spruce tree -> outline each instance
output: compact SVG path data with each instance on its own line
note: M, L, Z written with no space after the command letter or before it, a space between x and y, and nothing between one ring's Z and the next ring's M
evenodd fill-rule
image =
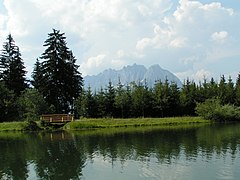
M41 65L39 61L39 59L37 59L36 64L35 62L34 69L32 74L33 82L32 80L32 85L37 89L39 90L41 88L43 77L43 75L41 71Z
M0 122L7 121L14 121L17 116L16 115L16 111L15 100L13 92L8 89L3 81L0 81Z
M15 42L12 37L11 34L9 34L3 46L2 54L0 56L0 76L1 80L3 80L5 84L8 89L13 91L16 96L19 96L21 92L22 91L27 87L25 75L26 75L26 73L23 61L21 57L21 54L19 50L19 47L15 45Z
M107 87L105 95L106 95L106 112L108 113L107 116L109 117L113 117L115 114L114 115L115 111L115 99L116 93L111 81L109 81L109 83Z
M33 84L43 95L50 106L54 107L56 113L66 113L73 112L73 106L74 100L78 97L82 90L83 80L79 71L78 73L78 66L75 64L76 60L72 53L67 46L66 39L63 33L58 30L53 29L53 32L48 34L48 37L43 46L47 48L46 49L40 58L43 61L40 63L36 62L35 69L33 73L33 77L34 79Z
M240 106L240 74L239 72L236 82L235 89L236 97L235 104L238 106Z
M107 103L106 94L101 86L100 90L96 96L96 100L97 112L97 117L101 118L105 116L107 116L106 101Z

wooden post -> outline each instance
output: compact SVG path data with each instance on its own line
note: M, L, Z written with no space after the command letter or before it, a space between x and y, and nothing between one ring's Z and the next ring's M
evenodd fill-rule
M50 122L52 122L52 117L50 117Z
M62 115L62 122L64 122L64 119Z

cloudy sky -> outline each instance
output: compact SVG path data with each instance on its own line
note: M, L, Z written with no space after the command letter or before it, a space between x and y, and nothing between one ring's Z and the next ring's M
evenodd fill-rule
M20 50L29 74L31 73L34 62L44 51L43 43L53 28L58 29L65 33L68 45L78 60L77 63L80 64L80 71L85 75L92 75L97 74L105 69L110 68L119 69L126 65L141 64L147 67L154 64L158 64L163 68L175 73L182 80L188 78L198 80L204 77L213 77L217 79L223 74L235 78L240 71L240 0L197 0L195 1L187 0L76 0L0 0L0 48L10 32L20 48Z

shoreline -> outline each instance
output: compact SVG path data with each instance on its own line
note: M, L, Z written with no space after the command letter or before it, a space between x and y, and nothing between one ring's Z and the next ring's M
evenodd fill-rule
M196 124L203 123L207 124L211 123L211 121L202 119L203 118L197 117L170 117L168 118L135 118L121 119L117 119L113 118L113 119L109 118L103 119L105 118L99 119L84 119L71 122L66 124L63 128L63 130L84 130L98 129L117 128L136 127L140 127L167 126L176 126L190 124Z
M139 118L119 119L111 118L89 119L82 119L73 121L66 124L62 127L62 130L83 130L100 129L115 128L131 127L135 127L168 126L175 126L184 125L197 124L202 123L207 124L211 123L211 121L202 119L203 118L197 117L171 117L167 118ZM2 122L4 123L0 123L0 132L3 131L21 131L25 132L32 131L32 130L27 129L28 125L28 122ZM36 131L53 131L57 129L49 129L40 125L40 122L36 122L39 129L39 130Z

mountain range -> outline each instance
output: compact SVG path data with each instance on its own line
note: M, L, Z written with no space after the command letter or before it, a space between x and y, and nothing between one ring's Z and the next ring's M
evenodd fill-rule
M147 82L148 87L153 87L156 81L161 80L163 83L167 78L169 82L174 82L181 88L182 84L178 77L177 78L174 74L167 70L163 69L157 64L153 65L148 68L142 65L133 64L133 65L124 66L123 68L119 70L109 69L105 70L97 75L88 76L90 75L88 75L84 77L84 87L86 90L89 86L93 90L100 90L101 86L104 89L109 83L109 81L111 81L113 85L114 86L115 86L120 82L125 85L135 81L138 85L139 82Z

